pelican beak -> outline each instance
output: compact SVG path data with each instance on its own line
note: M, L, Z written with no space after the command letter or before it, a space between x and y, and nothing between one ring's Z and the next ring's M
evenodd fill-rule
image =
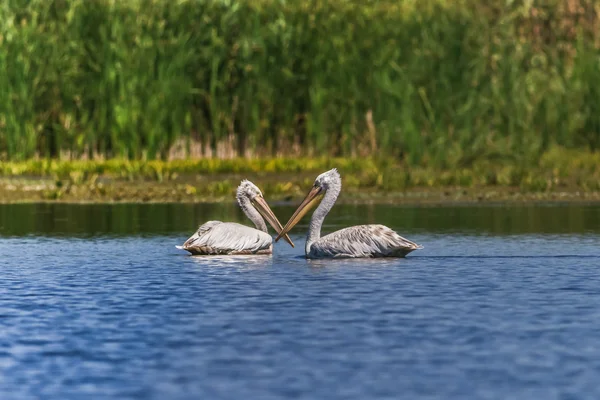
M323 196L321 187L314 186L308 194L294 213L283 229L275 239L276 242L284 235L288 233L302 218L303 216L321 200Z
M255 207L260 213L269 223L276 231L277 233L281 233L282 229L282 226L277 218L274 214L265 200L262 196L256 196L252 201ZM286 233L285 239L292 247L296 247L294 244Z

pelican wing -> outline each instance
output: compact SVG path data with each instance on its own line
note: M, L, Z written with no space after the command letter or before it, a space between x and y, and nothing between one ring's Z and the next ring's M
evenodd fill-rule
M344 257L402 257L414 250L422 248L423 247L400 236L394 231L383 225L374 224L376 225L364 225L354 226L339 230L325 236L314 242L310 249L309 257L313 258Z
M189 238L180 248L188 251L193 254L226 254L245 253L250 254L270 250L272 243L272 239L270 235L257 229L236 223L216 221L209 221L199 227L196 233Z

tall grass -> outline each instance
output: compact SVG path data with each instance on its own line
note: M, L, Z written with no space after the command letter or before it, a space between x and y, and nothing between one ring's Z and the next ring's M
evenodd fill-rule
M469 0L427 0L421 1L371 0L5 0L0 6L0 155L4 160L44 157L153 159L157 158L298 155L364 156L384 154L400 158L410 165L467 166L481 159L494 159L526 164L537 161L549 146L597 149L600 145L600 32L595 2L587 0L559 0L520 2Z

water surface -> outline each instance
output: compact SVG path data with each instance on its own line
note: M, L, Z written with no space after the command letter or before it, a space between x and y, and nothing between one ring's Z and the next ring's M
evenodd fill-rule
M191 257L177 248L203 220L218 219L247 223L235 205L59 205L0 205L0 399L61 399L98 398L141 399L320 398L343 399L506 399L596 399L600 394L600 206L443 207L337 206L326 221L325 232L360 223L383 223L426 247L403 259L313 261L302 258L306 219L293 230L294 249L278 242L273 256ZM273 205L274 211L285 224L294 207Z

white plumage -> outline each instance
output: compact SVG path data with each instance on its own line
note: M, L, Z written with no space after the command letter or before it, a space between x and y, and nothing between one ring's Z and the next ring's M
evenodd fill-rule
M288 233L299 220L322 198L321 202L311 217L305 248L306 258L353 258L376 257L404 257L413 251L424 247L404 238L386 226L378 224L354 226L342 229L320 238L320 232L324 219L333 206L341 190L341 177L335 168L318 176L311 190L279 234L276 241L282 236Z
M209 221L199 227L197 232L185 242L183 246L175 246L178 248L186 250L195 255L244 254L268 254L272 253L272 237L268 234L257 229L236 223L216 221Z
M282 230L281 224L272 212L259 189L251 181L243 180L237 190L237 200L244 213L255 224L256 228L249 227L238 223L215 221L209 221L200 226L196 232L181 246L176 247L187 251L194 255L218 255L227 254L231 255L244 254L272 254L272 238L267 232L267 227L265 221L261 215L262 214L278 233ZM294 246L286 233L285 237L289 244Z
M331 233L312 243L308 254L308 258L352 258L375 257L402 257L414 250L422 247L411 241L404 238L389 228L383 225L373 224L375 225L361 225L345 228Z

